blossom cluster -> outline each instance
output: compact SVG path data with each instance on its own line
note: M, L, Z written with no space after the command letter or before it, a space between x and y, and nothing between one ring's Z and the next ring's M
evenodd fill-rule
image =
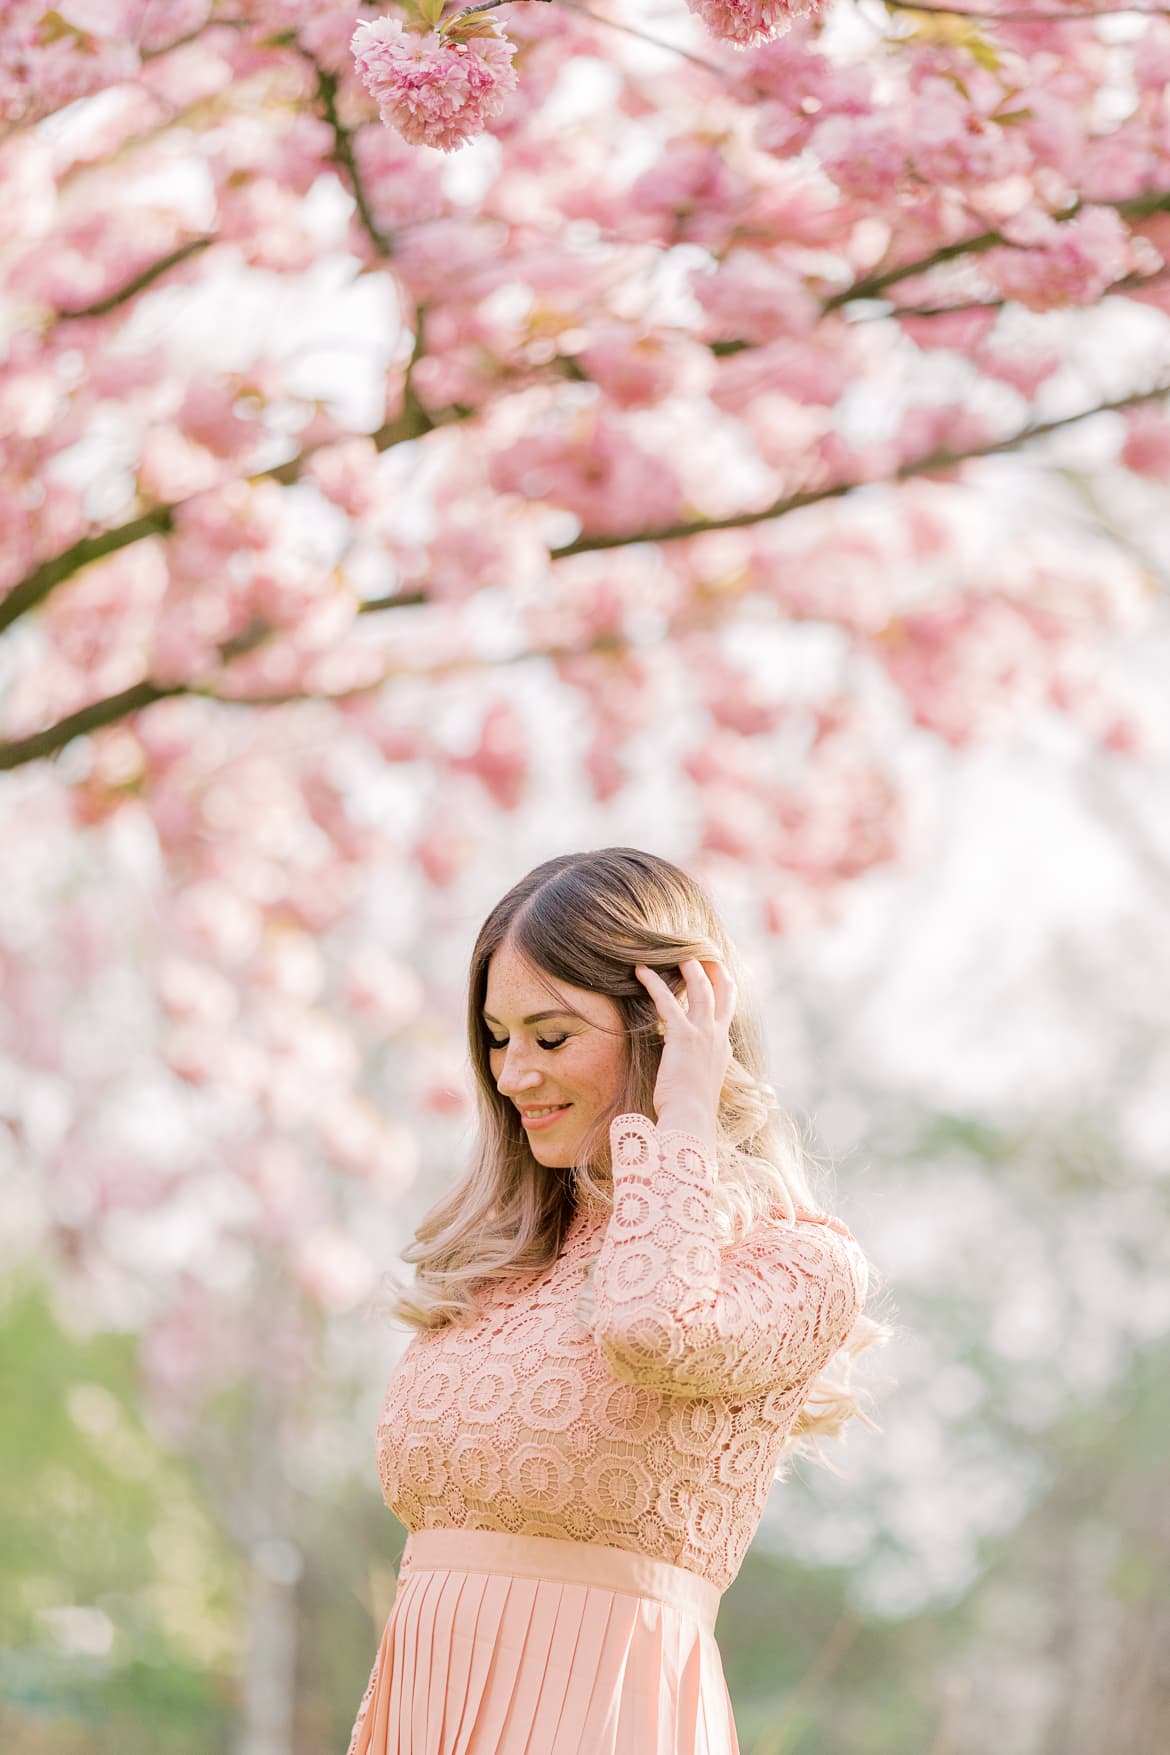
M381 120L409 142L450 151L466 144L500 116L518 85L512 61L518 47L481 13L465 18L468 8L444 24L438 22L443 0L433 0L430 8L416 0L406 0L413 15L410 26L385 18L358 23L350 44L360 79L377 104ZM687 5L714 37L743 48L765 43L789 32L795 19L809 17L819 10L823 0L687 0Z
M359 76L378 105L380 118L409 142L450 151L465 144L500 114L518 82L512 62L517 46L493 26L482 26L469 38L432 30L423 35L407 31L398 20L382 18L357 25L351 44Z

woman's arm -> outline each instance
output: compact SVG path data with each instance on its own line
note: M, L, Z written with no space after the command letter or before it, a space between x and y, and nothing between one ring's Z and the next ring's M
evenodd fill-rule
M799 1215L793 1224L780 1217L759 1224L748 1238L719 1254L715 1221L716 1159L709 1141L676 1128L660 1130L644 1115L625 1114L610 1124L615 1202L595 1268L591 1332L616 1377L673 1395L748 1398L814 1379L847 1336L863 1306L867 1288L867 1265L861 1248L841 1221L824 1215Z

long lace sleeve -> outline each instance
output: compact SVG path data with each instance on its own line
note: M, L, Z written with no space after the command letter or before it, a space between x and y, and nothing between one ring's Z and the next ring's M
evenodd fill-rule
M614 1203L595 1268L591 1332L614 1374L625 1381L674 1395L750 1397L815 1377L848 1335L867 1295L867 1265L862 1249L841 1221L826 1215L798 1214L794 1223L779 1216L756 1225L749 1236L720 1253L715 1224L716 1163L710 1149L689 1133L659 1130L644 1115L624 1114L610 1124Z

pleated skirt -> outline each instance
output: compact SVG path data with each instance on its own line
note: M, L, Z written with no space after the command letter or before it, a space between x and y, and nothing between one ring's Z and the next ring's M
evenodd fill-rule
M569 1540L477 1530L433 1529L412 1532L405 1546L397 1589L346 1755L739 1755L735 1724L714 1629L721 1592L711 1582L686 1569L624 1550Z

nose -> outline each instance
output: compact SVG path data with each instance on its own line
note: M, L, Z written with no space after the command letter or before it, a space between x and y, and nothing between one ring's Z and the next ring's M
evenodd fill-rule
M504 1059L498 1071L496 1081L498 1089L502 1095L512 1098L532 1093L540 1086L542 1076L537 1068L527 1059L532 1050L512 1040L504 1052Z

